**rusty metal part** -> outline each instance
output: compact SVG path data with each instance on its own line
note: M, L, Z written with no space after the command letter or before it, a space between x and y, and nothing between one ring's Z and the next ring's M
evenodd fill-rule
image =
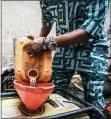
M35 110L28 110L25 106L25 105L21 103L22 104L18 106L20 107L18 107L22 114L32 116L36 115L40 115L40 114L44 113L45 109L45 108L42 104L39 109Z

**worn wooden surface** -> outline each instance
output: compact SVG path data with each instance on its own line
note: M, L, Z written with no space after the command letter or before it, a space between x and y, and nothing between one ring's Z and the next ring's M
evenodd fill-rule
M33 116L29 116L23 115L20 111L18 107L21 105L21 100L18 98L17 97L13 98L6 98L2 99L2 118L40 118L44 117L58 114L68 112L70 111L79 109L79 107L74 104L70 103L66 103L62 101L64 100L66 101L68 100L64 98L57 94L52 94L50 95L50 99L51 99L59 105L59 107L55 108L51 105L48 103L44 103L45 110L44 113L43 113L39 115ZM77 117L73 119L88 119L90 118L86 115L85 115L81 117Z

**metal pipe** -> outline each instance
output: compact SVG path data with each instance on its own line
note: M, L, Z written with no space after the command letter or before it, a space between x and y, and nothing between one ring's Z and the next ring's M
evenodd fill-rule
M94 108L93 109L93 111L97 112L102 118L103 119L107 119L105 115L96 107L88 102L85 101L74 95L70 93L69 93L68 89L67 91L63 89L58 89L60 88L56 89L56 91L59 90L60 92L60 90L66 94L72 97L79 102L85 105L86 106Z
M75 111L66 112L61 114L53 115L55 116L49 116L42 119L64 119L69 117L73 117L78 115L86 113L90 111L93 111L95 109L92 107L88 107L84 109L73 110Z
M1 98L9 97L18 96L17 92L16 91L14 92L2 93L1 94Z

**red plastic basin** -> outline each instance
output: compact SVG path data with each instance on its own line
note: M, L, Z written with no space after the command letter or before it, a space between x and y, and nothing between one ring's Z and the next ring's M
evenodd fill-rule
M29 82L22 81L18 80L14 80L14 86L20 97L22 101L26 107L27 109L32 110L37 110L43 103L52 92L53 92L55 85L51 83L38 83L37 82L36 87L31 87L29 86Z

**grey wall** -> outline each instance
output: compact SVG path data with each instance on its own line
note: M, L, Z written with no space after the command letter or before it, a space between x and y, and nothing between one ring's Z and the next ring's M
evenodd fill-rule
M30 35L38 35L41 27L41 13L39 3L38 1L2 1L2 67L10 66L10 63L13 63L13 38L18 37L20 37ZM108 15L108 17L106 21L106 25L105 30L107 31L109 28L109 16L111 15ZM51 32L51 35L55 35L55 24Z

